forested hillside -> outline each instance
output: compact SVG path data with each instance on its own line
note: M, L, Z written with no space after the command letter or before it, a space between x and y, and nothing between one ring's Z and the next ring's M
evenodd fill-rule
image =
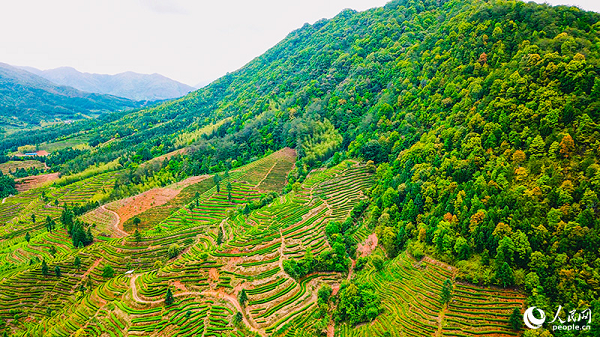
M20 146L88 135L90 148L52 153L45 162L64 175L80 173L95 165L125 172L113 180L107 201L129 196L155 185L162 186L179 179L234 170L285 147L295 148L299 157L281 193L291 193L293 199L309 190L313 198L315 169L335 166L348 158L366 161L365 170L375 173L373 184L364 192L366 198L346 221L327 229L328 239L336 254L352 257L352 243L345 231L352 226L376 233L384 260L358 276L363 282L382 282L376 289L394 294L393 286L381 287L395 277L420 279L419 270L407 262L427 256L456 266L453 276L425 258L421 263L438 277L525 294L525 306L536 306L552 314L560 304L565 312L592 308L592 330L578 333L582 336L595 336L600 329L600 223L599 219L600 169L600 14L569 7L553 7L517 1L398 1L360 13L348 9L333 18L300 28L246 66L181 99L147 109L108 116L95 124L74 123L67 129L52 128L35 134L24 133L0 140L0 149L9 152ZM335 312L317 312L318 319L355 323L374 319L379 313L376 308L352 313L352 301L363 303L376 291L367 284L342 284ZM147 161L179 149L187 151L162 165L143 165ZM303 260L299 262L338 272L347 265L330 267ZM363 326L362 335L380 335L367 327ZM288 265L288 275L304 276ZM338 334L353 335L352 329L337 330ZM394 327L408 334L409 328L403 325ZM460 283L465 295L471 286ZM464 336L483 333L463 330ZM530 331L535 336L550 332ZM320 304L327 306L328 294ZM402 289L398 293L419 291Z

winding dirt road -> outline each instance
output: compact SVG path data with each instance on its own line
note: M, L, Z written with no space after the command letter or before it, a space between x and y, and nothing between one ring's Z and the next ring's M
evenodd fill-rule
M111 213L112 214L116 217L116 222L113 222L112 226L117 234L118 237L124 237L129 235L127 232L123 231L120 227L120 217L117 213L106 208L103 204L100 208L107 212Z

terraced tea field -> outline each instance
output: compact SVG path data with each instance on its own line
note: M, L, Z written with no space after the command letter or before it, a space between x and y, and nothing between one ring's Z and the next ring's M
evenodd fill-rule
M137 214L141 219L139 239L115 228L121 221L117 207L101 206L83 215L82 220L94 224L95 242L88 247L74 248L64 228L60 227L51 232L45 230L40 220L35 226L26 216L33 213L57 219L62 209L56 203L93 200L109 190L120 172L107 173L43 192L35 189L11 198L0 206L0 216L14 222L4 230L21 228L22 234L4 238L0 244L0 317L15 335L54 336L251 336L295 336L315 333L313 315L318 310L317 291L324 283L337 288L348 276L348 272L313 272L297 279L290 277L282 268L283 260L305 258L308 248L315 257L331 249L324 227L331 221L343 222L359 202L364 199L375 179L362 163L347 160L329 169L313 171L296 191L274 197L272 192L283 187L294 162L294 153L284 150L221 176L219 192L211 175L181 187L176 195L159 205L144 208ZM373 323L352 327L338 324L333 331L340 336L377 336L388 330L399 335L419 336L426 335L466 336L485 335L514 335L506 327L507 316L513 307L522 305L524 298L517 293L493 290L458 284L452 302L444 309L439 299L440 283L453 275L452 269L431 261L418 263L402 254L379 272L371 270L352 275L376 284L386 310ZM363 242L370 232L362 226L355 229L354 237ZM113 204L139 206L131 198ZM49 275L42 275L41 260L48 264ZM168 291L173 294L173 303L167 305L164 300ZM129 233L136 229L126 220L124 228ZM32 236L28 243L22 238L26 230ZM246 293L247 301L240 303L241 292ZM80 267L73 264L76 256L81 262ZM109 266L114 275L105 274Z
M514 308L524 309L525 296L517 292L503 289L494 289L479 287L461 283L455 283L452 299L445 308L440 297L444 280L454 278L454 268L428 258L418 262L405 253L393 260L388 262L383 270L379 272L373 270L361 275L360 279L375 285L382 298L384 313L373 322L356 327L344 325L338 327L337 336L383 336L386 331L393 336L453 336L457 337L474 336L517 336L517 333L510 329L509 318Z

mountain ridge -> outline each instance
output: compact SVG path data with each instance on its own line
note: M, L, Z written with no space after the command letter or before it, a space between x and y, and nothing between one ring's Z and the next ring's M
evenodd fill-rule
M0 113L1 123L8 126L21 127L33 126L52 122L87 118L107 112L140 107L145 105L145 102L138 102L116 96L91 93L84 92L68 86L58 85L42 77L30 72L4 63L0 63Z
M41 70L30 67L21 67L21 68L34 73L57 84L70 86L79 90L93 93L106 94L122 97L134 100L146 100L150 101L171 99L181 97L197 89L188 85L171 79L163 75L157 73L149 74L142 74L131 71L124 72L113 75L81 72L72 67L66 66L45 70Z

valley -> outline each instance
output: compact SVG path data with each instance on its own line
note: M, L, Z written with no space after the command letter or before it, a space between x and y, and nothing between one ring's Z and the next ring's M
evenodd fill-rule
M0 106L0 121L10 126L0 136L0 334L4 336L207 336L230 337L255 336L317 336L598 337L600 317L600 14L574 7L505 0L396 0L364 11L345 9L332 18L302 25L257 58L186 96L149 104L108 95L84 94L3 66L0 81Z

